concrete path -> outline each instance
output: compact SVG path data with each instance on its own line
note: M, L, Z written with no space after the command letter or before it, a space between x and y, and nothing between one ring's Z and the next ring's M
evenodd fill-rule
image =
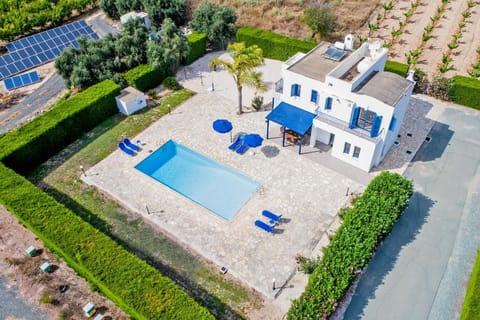
M7 287L5 280L0 276L0 319L11 320L29 319L30 320L45 320L49 318L36 308L28 304L21 298L16 293L15 289Z
M376 254L359 284L345 315L344 319L407 319L411 320L422 319L455 319L459 317L469 276L479 247L480 211L480 143L478 139L480 124L480 112L462 107L454 106L447 106L440 115L430 134L432 141L423 145L405 173L406 177L414 181L415 193L407 210Z

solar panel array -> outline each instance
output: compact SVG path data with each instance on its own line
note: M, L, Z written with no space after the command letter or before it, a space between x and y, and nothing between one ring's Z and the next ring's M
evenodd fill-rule
M20 75L5 79L4 82L5 86L7 90L11 90L28 85L38 82L40 82L39 74L35 71L32 72Z
M343 50L332 47L330 49L329 47L323 55L327 58L336 61L340 61L346 54L347 53Z
M77 38L84 35L92 39L97 40L98 36L87 24L84 20L80 20L30 36L11 42L6 45L6 47L10 53L0 56L0 80L53 60L60 55L64 48L69 47L73 47L78 48Z

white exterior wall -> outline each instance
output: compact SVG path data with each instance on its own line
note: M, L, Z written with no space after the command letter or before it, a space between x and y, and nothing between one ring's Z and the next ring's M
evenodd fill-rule
M130 115L143 108L146 107L146 100L144 95L140 95L135 97L135 98L128 101L123 101L117 97L116 98L117 107L121 113L126 115Z

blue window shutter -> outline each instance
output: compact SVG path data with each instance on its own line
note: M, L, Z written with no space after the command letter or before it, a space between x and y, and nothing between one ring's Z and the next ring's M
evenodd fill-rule
M374 118L370 134L371 134L371 137L377 137L379 133L379 131L381 124L382 120L382 116L375 116L375 118Z
M291 87L291 96L296 96L297 86L297 84L292 84Z
M316 90L312 90L311 93L311 102L312 102L316 104L318 101L318 92Z
M396 126L397 120L397 118L393 116L390 123L389 129L390 131L394 131Z
M325 110L331 110L332 106L332 99L333 101L332 97L327 97L325 101Z
M356 124L360 111L360 107L355 107L353 110L351 119L350 123L349 128L353 128L357 125Z
M296 86L296 96L299 97L300 97L301 86L298 84Z

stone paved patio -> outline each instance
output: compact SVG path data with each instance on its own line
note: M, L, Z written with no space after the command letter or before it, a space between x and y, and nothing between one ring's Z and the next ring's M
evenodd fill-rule
M307 278L296 273L295 255L316 256L328 241L326 233L334 231L339 224L336 214L348 201L346 191L359 193L374 175L361 172L350 166L347 170L325 152L305 149L306 155L296 155L296 147L282 148L278 139L265 140L261 147L249 150L245 155L239 155L229 150L230 136L217 134L211 129L212 122L219 118L228 118L233 124L233 135L240 132L259 133L264 137L266 112L248 112L240 116L236 114L236 91L229 75L222 71L212 72L206 66L213 55L207 55L177 75L184 86L197 92L195 96L135 137L130 137L133 141L141 140L144 149L136 156L130 157L117 150L88 171L84 180L109 194L130 209L155 223L163 230L181 243L221 266L227 266L229 272L268 297L275 298L284 312L288 309L290 300L296 298L303 292ZM134 167L169 138L257 180L262 186L237 214L228 222L138 171ZM272 235L254 226L254 220L262 219L261 212L264 208L283 215L287 220L278 227L278 233ZM274 83L280 78L281 62L269 60L262 69L269 91L265 95L265 102L272 100ZM404 157L391 152L394 156L387 164L388 169L407 167ZM246 88L244 92L244 104L249 105L254 92ZM427 124L416 125L422 135L432 125L427 120ZM272 278L276 278L277 287L285 286L281 292L272 290ZM215 92L208 91L214 81ZM416 137L418 148L423 139ZM423 118L428 111L416 107L423 113ZM146 204L151 214L147 214ZM314 154L323 154L323 158Z

